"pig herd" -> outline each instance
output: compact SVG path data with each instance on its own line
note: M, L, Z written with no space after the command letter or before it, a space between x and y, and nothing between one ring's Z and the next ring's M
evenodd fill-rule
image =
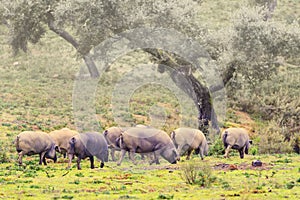
M20 133L16 138L14 142L18 153L18 163L22 166L22 156L29 155L39 154L39 164L47 165L46 158L51 159L55 162L57 161L56 152L61 153L64 157L68 157L68 168L70 168L75 155L77 158L77 169L81 169L80 163L82 159L89 158L90 162L90 167L94 169L94 156L101 162L100 167L102 168L105 162L108 162L109 149L113 161L116 161L115 156L115 151L120 151L121 155L116 165L121 165L123 159L127 151L132 163L136 164L135 157L135 152L149 158L150 164L154 163L159 164L159 157L162 157L170 163L175 164L180 160L180 156L187 154L186 159L190 159L190 156L193 151L203 159L208 153L208 143L204 134L199 129L185 128L179 128L171 132L170 136L164 131L152 127L141 125L134 127L111 127L105 130L103 134L94 132L81 133L65 128L48 133L42 132L25 131ZM234 149L238 150L240 154L240 158L244 158L244 153L248 154L250 142L248 134L246 130L241 128L228 128L222 132L221 138L225 148L225 153L224 157L228 157L230 149Z

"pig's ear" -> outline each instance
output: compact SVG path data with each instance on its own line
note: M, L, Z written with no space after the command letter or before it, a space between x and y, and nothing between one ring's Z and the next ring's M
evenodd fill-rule
M170 135L171 139L175 139L175 132L173 130Z
M120 148L120 137L117 137L115 141L116 146L119 148Z
M120 136L116 139L116 146L120 148L122 147L123 141L123 135L121 132Z
M73 136L70 141L71 143L75 144L76 142L76 140Z
M55 150L61 153L61 151L60 147L56 145L55 148Z
M108 133L108 130L106 130L103 132L103 133L105 137Z

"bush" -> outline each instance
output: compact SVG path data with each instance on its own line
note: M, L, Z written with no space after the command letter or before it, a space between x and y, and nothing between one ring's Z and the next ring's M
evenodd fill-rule
M0 153L0 163L6 163L10 162L10 160L6 152L2 151Z
M213 143L209 146L209 150L208 155L223 155L225 152L224 146L222 141L221 138L217 137L216 137Z
M266 127L262 128L259 130L260 134L260 140L258 148L259 148L259 153L272 153L270 154L277 153L291 153L293 149L292 148L292 142L286 140L285 135L286 135L286 131L280 127L273 121L271 121Z
M205 163L201 162L198 163L194 161L188 161L190 162L183 163L180 167L182 174L181 173L181 178L188 184L194 185L195 184L199 185L203 187L208 187L210 186L212 182L214 182L216 178L212 175L212 170L210 166Z
M0 163L6 163L10 162L10 159L7 153L7 149L8 149L6 145L4 144L2 143L4 142L0 142Z
M299 155L300 153L300 135L296 133L296 134L291 137L293 145L293 148L294 152L298 153Z

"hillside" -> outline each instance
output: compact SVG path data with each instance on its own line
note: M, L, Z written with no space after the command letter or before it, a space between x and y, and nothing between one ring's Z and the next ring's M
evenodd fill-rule
M12 49L9 45L8 28L0 25L0 182L0 198L11 199L165 199L300 199L299 155L292 152L294 148L300 146L299 132L287 130L284 119L291 113L300 113L300 67L296 64L299 60L292 64L282 61L277 74L261 82L253 93L241 87L235 91L227 91L225 119L220 124L222 130L227 127L243 127L247 129L253 144L244 159L240 159L237 151L232 150L229 159L223 159L224 147L219 137L210 137L209 154L204 160L200 160L198 155L193 155L189 162L183 155L180 162L173 166L161 158L160 165L149 165L147 160L141 160L137 154L138 165L133 165L127 157L120 167L109 159L104 168L99 168L99 162L95 160L96 169L89 169L89 159L82 161L82 170L78 171L74 159L70 170L66 169L68 160L59 155L58 163L49 162L47 166L38 166L38 155L24 157L24 166L20 166L16 163L17 153L13 142L17 134L25 130L41 130L47 132L65 127L72 129L78 129L76 122L88 123L85 118L74 117L74 110L80 112L85 110L74 106L74 86L81 68L87 71L83 61L72 46L49 30L37 44L29 44L28 53L21 52L14 56ZM81 106L91 105L88 114L95 115L100 125L99 130L116 125L148 124L162 129L169 133L180 126L182 121L192 127L197 127L197 110L190 100L170 86L166 87L160 82L169 83L171 78L157 73L157 68L152 63L149 55L138 50L120 57L102 73L95 91L90 92L92 99L80 99ZM231 25L232 14L249 1L231 0L203 0L197 20L211 33ZM290 23L294 21L300 23L300 0L280 0L274 12L272 20ZM291 127L299 125L298 117L289 121ZM254 160L262 160L262 167L251 166ZM84 87L76 91L79 95L90 91ZM192 175L196 178L192 184L187 181L187 175ZM280 124L271 117L278 114ZM282 114L284 108L294 108ZM184 114L181 105L186 105Z
M7 43L8 38L6 38L7 30L4 26L0 30L1 42L0 57L2 61L0 67L1 120L1 124L8 126L14 130L31 129L35 129L50 130L66 126L74 128L74 122L72 110L72 98L73 86L76 75L83 63L74 50L70 45L50 31L46 33L44 37L38 44L29 46L29 52L25 53L22 52L14 57L10 48ZM135 63L144 64L150 63L146 56L141 58L138 54L133 53L120 59L110 67L112 69L104 74L99 82L100 83L97 89L95 108L102 127L106 127L114 124L111 109L111 93L115 84L124 74L129 72ZM174 124L178 123L178 109L175 97L168 93L168 89L164 91L157 91L163 88L153 85L151 86L145 86L148 90L136 90L129 108L133 110L134 119L130 118L136 123L149 123L150 118L146 114L157 101L167 110L161 111L168 115L168 123ZM198 19L211 29L218 29L218 27L225 26L230 22L230 14L245 3L238 1L222 1L218 0L213 2L209 1L205 1L201 7L201 14ZM295 1L289 1L280 1L274 13L274 18L283 21L295 19L299 19L299 12L297 12L300 4ZM160 96L165 93L165 97Z

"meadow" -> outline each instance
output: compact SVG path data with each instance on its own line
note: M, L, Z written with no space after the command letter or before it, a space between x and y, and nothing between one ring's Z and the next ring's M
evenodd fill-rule
M50 163L46 166L38 166L38 160L32 157L25 159L26 168L18 166L15 162L1 164L0 173L0 182L1 186L0 195L2 199L109 199L261 199L265 198L270 199L299 199L300 195L299 185L300 187L300 163L298 155L274 155L246 156L244 160L238 159L237 153L227 160L219 156L214 156L206 157L204 161L195 156L189 161L182 160L179 164L171 165L162 160L160 165L149 165L146 161L138 160L139 165L133 165L130 161L124 162L121 166L117 166L115 162L108 162L104 168L99 168L99 161L95 169L89 169L89 161L83 161L82 170L77 170L74 161L71 170L66 170L66 160L60 158L58 163ZM186 165L196 166L197 173L202 171L197 168L204 169L208 169L204 175L197 175L198 182L194 184L188 184L184 176L184 170ZM251 166L251 162L259 158L263 163L262 167L255 167ZM209 180L206 185L200 184Z
M74 82L80 69L84 64L77 54L73 47L50 31L35 45L30 44L27 53L21 52L13 57L11 48L8 44L7 28L0 26L0 33L0 149L0 199L264 199L300 199L300 159L299 154L259 154L257 151L259 139L255 140L249 155L242 160L234 150L229 159L224 159L221 152L217 155L213 152L202 161L195 154L191 160L187 162L183 156L179 164L171 165L162 159L160 165L149 165L147 161L140 160L138 155L139 165L134 165L127 159L118 167L115 162L109 161L103 169L99 168L100 163L96 161L97 168L90 169L88 160L82 161L82 170L77 170L74 160L71 169L67 170L67 159L60 157L58 163L49 162L47 166L38 166L38 156L24 157L25 167L18 166L16 161L17 157L13 141L18 133L25 130L41 130L47 132L65 127L77 129L74 118L72 97ZM177 97L168 89L156 84L149 84L136 89L128 103L130 114L122 115L127 110L122 110L118 114L123 116L124 123L132 125L137 124L149 124L153 123L168 133L179 126L183 116L179 113L180 107ZM141 64L149 64L150 60L149 55L133 52L120 58L107 69L100 78L95 95L94 108L101 130L117 124L114 119L119 116L113 112L112 103L112 98L116 83L122 83L122 78L127 74L132 72L132 68ZM230 13L238 7L239 1L204 1L199 19L211 30L227 25L230 18ZM255 131L266 123L258 116L238 111L233 108L227 108L225 126L242 126ZM273 17L278 20L287 21L292 18L299 18L299 0L285 0L279 2ZM187 168L194 172L195 180L192 184L188 183L184 173ZM250 164L255 160L262 160L262 167L254 167ZM155 124L152 119L165 119L163 124ZM193 124L193 115L184 117Z

